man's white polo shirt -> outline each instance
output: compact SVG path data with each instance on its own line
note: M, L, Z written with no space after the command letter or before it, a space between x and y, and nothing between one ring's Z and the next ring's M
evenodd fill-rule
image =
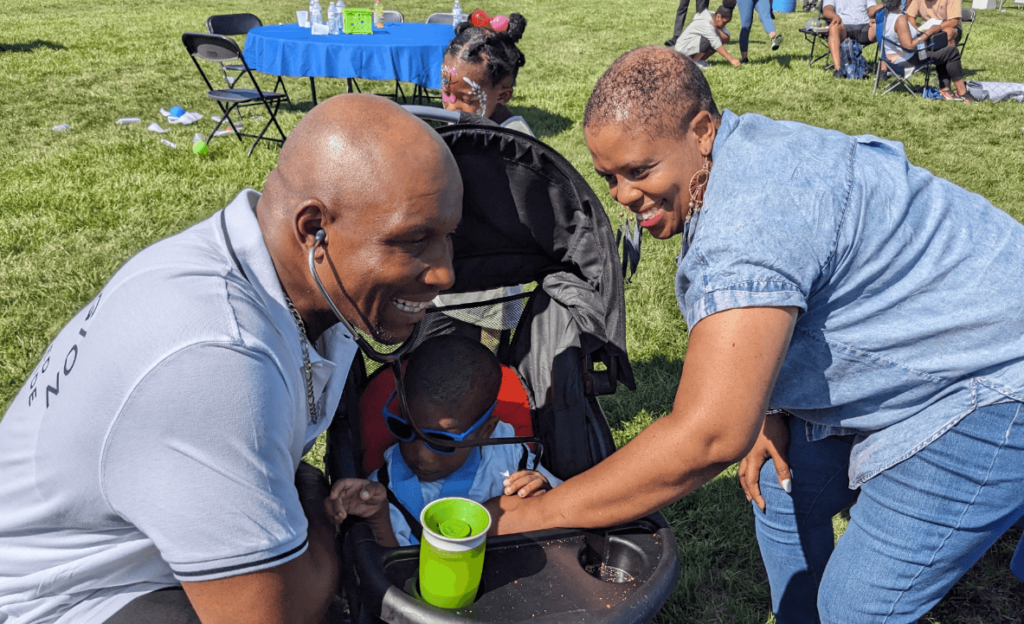
M332 420L357 346L341 325L334 326L310 353L318 419L314 425L308 411L298 330L285 304L284 295L253 210L260 194L248 189L215 216L146 249L127 262L94 299L56 336L0 423L0 623L49 622L101 623L137 596L182 582L217 579L277 566L300 555L306 548L306 523L293 482L299 459Z

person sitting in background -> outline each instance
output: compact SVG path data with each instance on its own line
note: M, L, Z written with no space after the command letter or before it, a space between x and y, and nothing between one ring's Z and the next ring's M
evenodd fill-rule
M875 24L873 18L875 13L882 5L874 4L869 0L825 0L822 16L829 21L828 38L828 45L835 67L834 77L839 78L843 77L840 60L840 45L847 39L853 39L863 46L876 40Z
M905 11L906 15L916 25L919 18L925 20L921 27L923 31L929 38L941 31L946 33L948 46L955 46L960 40L962 33L961 19L962 15L961 0L908 0Z
M702 68L708 67L707 59L717 52L734 66L740 66L740 61L731 56L725 48L723 43L728 42L730 34L726 27L732 18L733 10L723 4L712 14L706 9L696 14L692 22L685 29L675 45L677 51L691 58Z
M897 65L915 66L924 62L918 58L917 46L930 40L928 34L919 32L906 14L900 13L901 0L883 0L882 4L886 12L883 35L885 39L883 51L888 59ZM964 80L959 51L955 46L945 45L945 33L938 33L933 47L928 48L926 54L928 59L934 61L940 84L939 91L946 100L976 101L967 90ZM898 42L905 50L899 48L892 42ZM955 87L955 93L950 90L951 86Z
M525 445L497 445L454 449L435 446L419 438L408 422L388 406L394 400L394 394L384 407L385 423L399 442L386 450L384 466L370 475L370 481L378 482L370 490L357 480L342 481L332 489L327 512L337 524L355 509L370 522L378 542L385 546L406 546L416 543L418 531L413 530L424 507L437 499L456 496L483 502L502 495L535 496L562 482L541 466ZM502 379L501 367L497 358L480 342L457 336L444 336L426 341L411 354L406 371L406 386L409 409L420 429L429 434L438 433L454 440L512 437L515 433L512 425L501 421L494 411ZM454 367L438 364L458 362Z

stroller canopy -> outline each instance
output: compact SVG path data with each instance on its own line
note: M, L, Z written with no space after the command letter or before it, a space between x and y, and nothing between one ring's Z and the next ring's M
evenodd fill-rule
M458 162L464 186L464 214L453 240L456 283L449 292L465 292L536 282L546 295L567 309L579 330L581 354L607 364L607 375L595 375L594 395L613 392L617 380L633 390L636 384L626 355L623 283L613 233L600 201L580 174L556 151L525 134L488 125L454 125L438 129Z

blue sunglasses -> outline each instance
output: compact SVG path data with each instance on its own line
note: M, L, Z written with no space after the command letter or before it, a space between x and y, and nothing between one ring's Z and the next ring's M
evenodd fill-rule
M390 411L389 406L396 397L397 391L393 391L389 397L382 410L386 426L393 436L404 442L410 442L420 437L431 451L446 455L454 453L457 449L453 447L439 446L432 443L430 439L419 435L406 419ZM451 442L462 442L480 428L490 417L497 404L495 401L471 427L461 434L455 434L445 431L430 429L421 429L422 433L429 435L429 437Z

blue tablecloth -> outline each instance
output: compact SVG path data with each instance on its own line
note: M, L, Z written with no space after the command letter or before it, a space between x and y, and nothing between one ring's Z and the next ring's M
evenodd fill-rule
M414 23L386 23L382 30L375 30L372 35L312 35L309 28L302 28L295 24L273 25L254 28L247 34L244 51L246 61L252 69L271 75L301 77L359 78L379 80L398 80L434 89L440 89L440 72L444 50L454 34L451 25Z

